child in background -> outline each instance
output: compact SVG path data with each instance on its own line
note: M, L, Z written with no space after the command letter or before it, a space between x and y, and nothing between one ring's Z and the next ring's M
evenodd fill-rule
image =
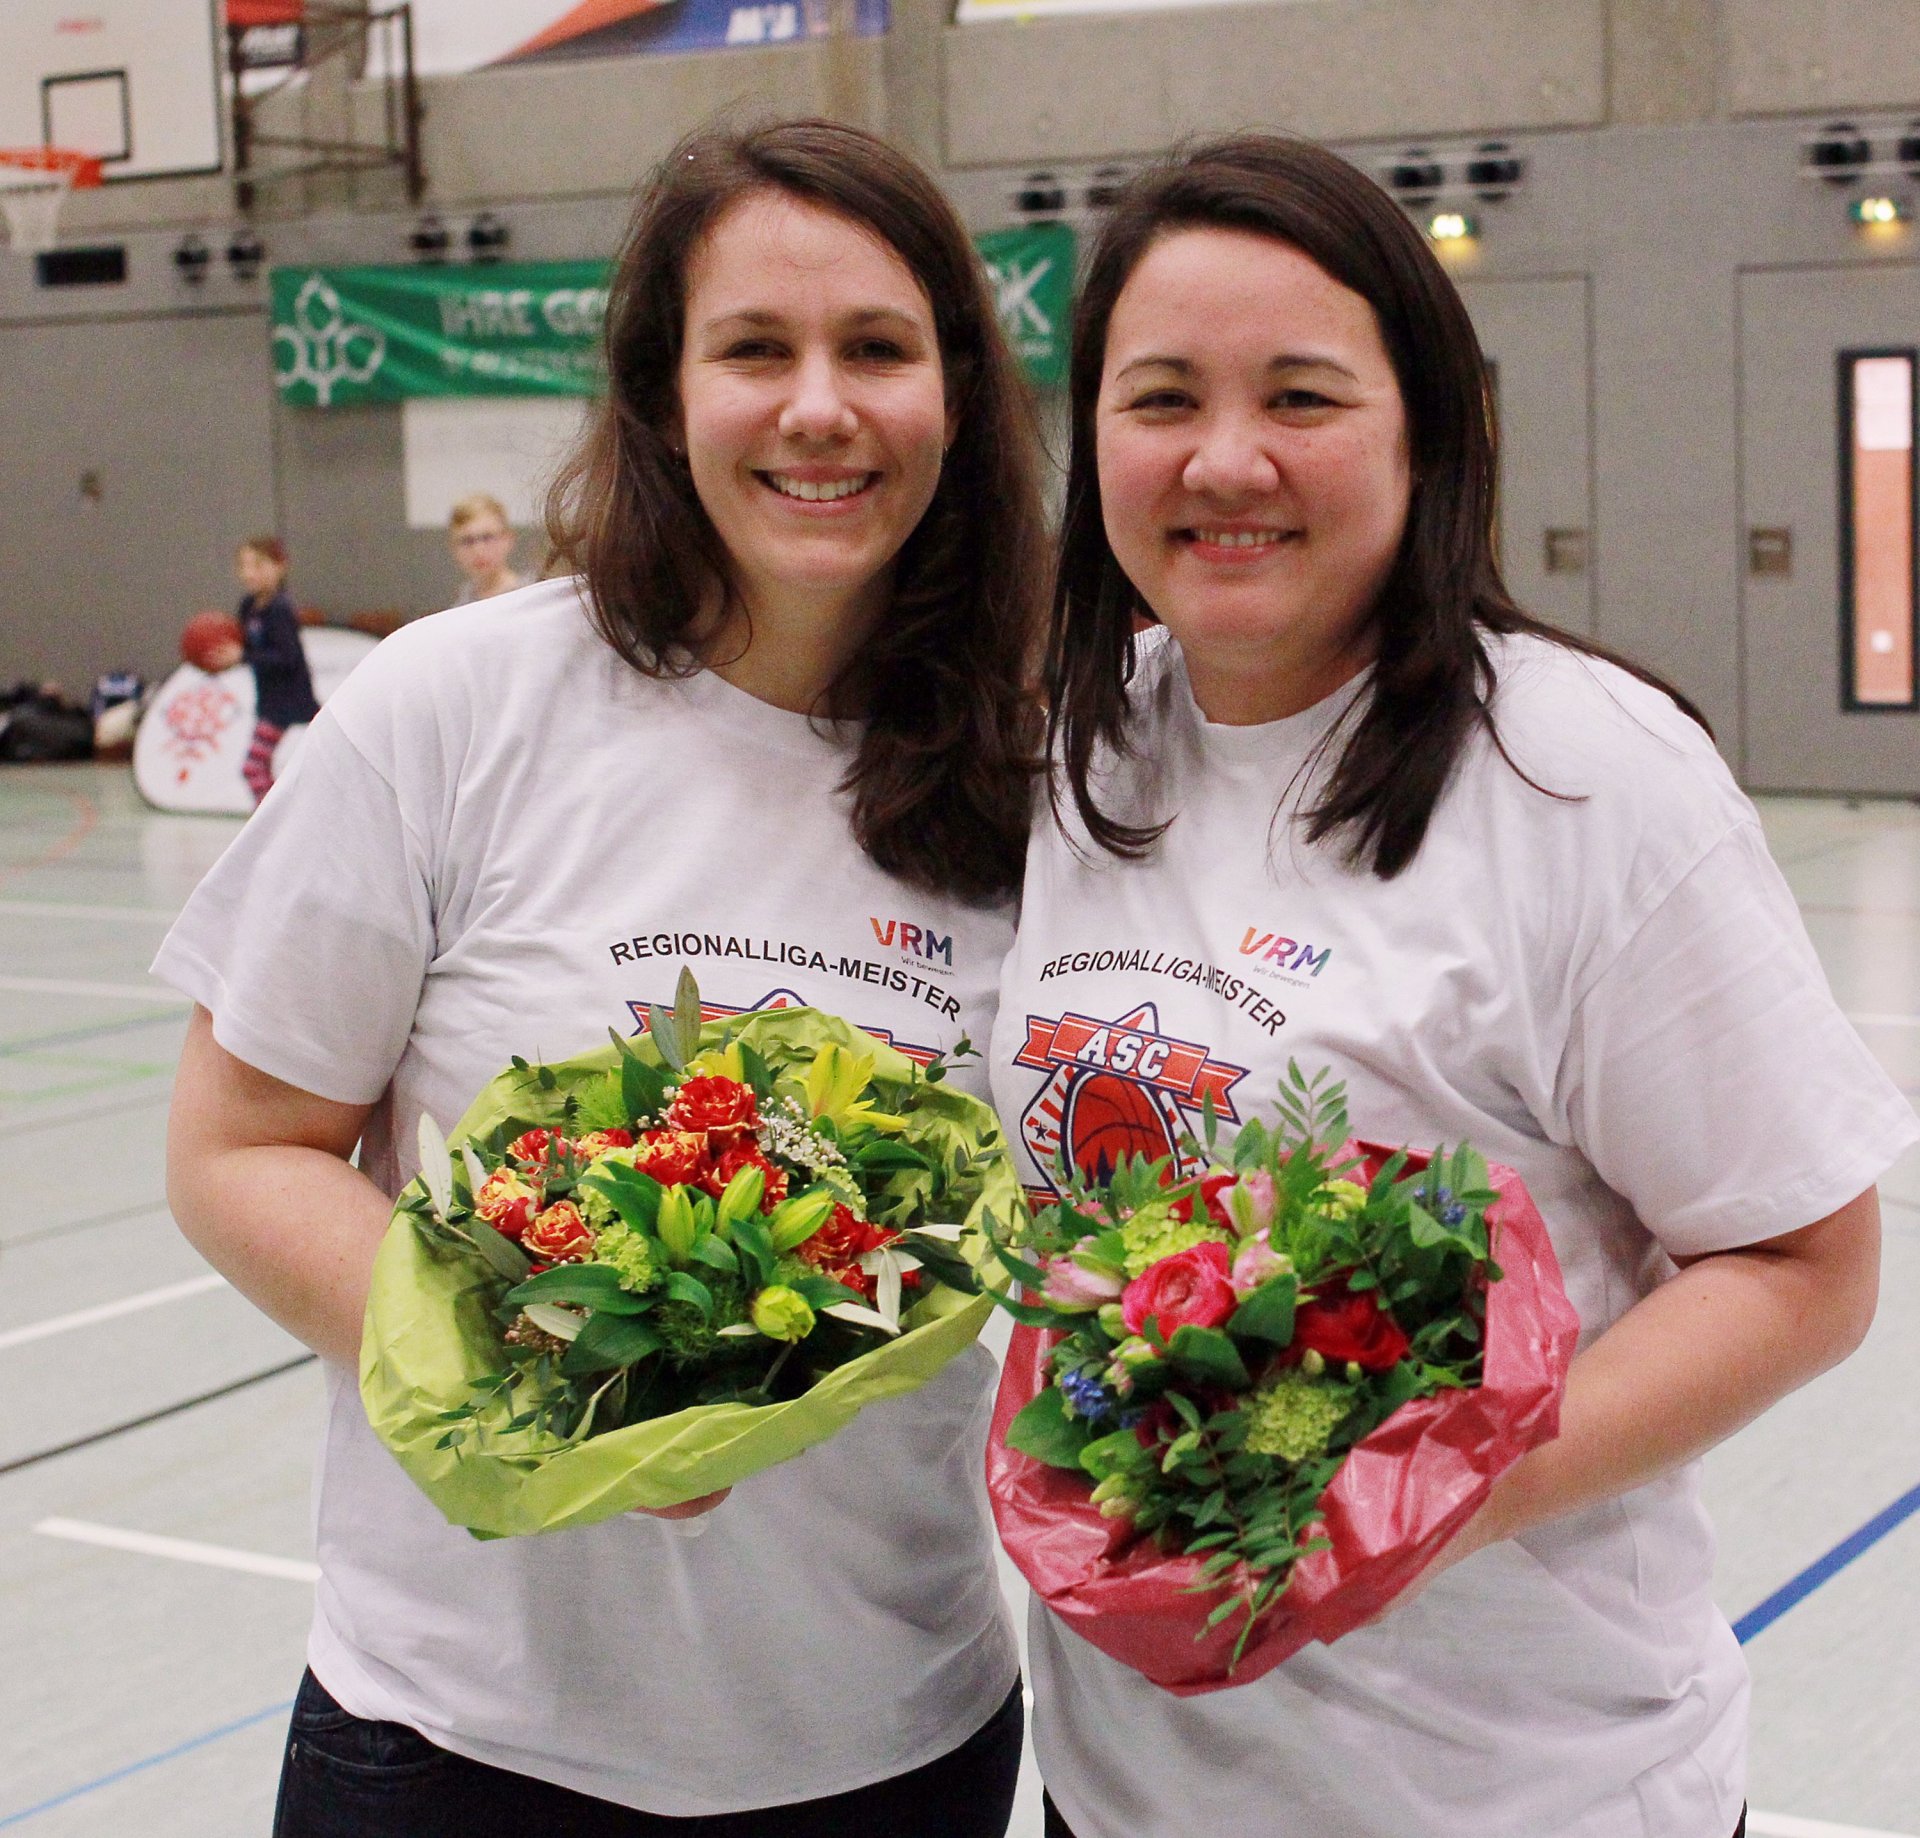
M502 504L488 493L472 493L453 505L449 520L449 541L454 560L466 579L456 604L464 605L527 585L528 577L510 567L515 535Z
M236 573L246 592L236 613L243 635L243 645L212 666L225 669L243 660L253 669L256 687L256 725L242 773L257 805L273 783L272 763L276 746L288 727L309 721L319 712L300 636L298 616L284 586L289 564L285 546L276 536L249 537L236 552Z

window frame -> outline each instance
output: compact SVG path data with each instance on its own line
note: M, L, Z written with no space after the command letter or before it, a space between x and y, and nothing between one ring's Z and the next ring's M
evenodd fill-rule
M1840 709L1842 713L1908 715L1920 711L1920 345L1874 345L1844 348L1837 355L1839 498L1838 542L1839 584ZM1910 444L1908 450L1909 586L1909 697L1903 702L1861 700L1857 688L1858 628L1855 569L1856 528L1855 467L1857 429L1855 372L1861 360L1900 358L1909 364Z

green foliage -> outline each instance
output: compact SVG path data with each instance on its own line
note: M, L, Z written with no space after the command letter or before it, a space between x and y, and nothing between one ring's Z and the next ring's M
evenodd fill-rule
M1240 1338L1263 1341L1282 1348L1290 1344L1293 1338L1298 1284L1293 1274L1283 1274L1269 1280L1244 1298L1227 1324L1229 1334Z
M1009 1424L1006 1438L1008 1445L1047 1465L1071 1469L1080 1468L1084 1451L1094 1439L1094 1432L1083 1420L1066 1415L1064 1395L1050 1386L1028 1403Z
M1197 1385L1210 1385L1239 1390L1251 1383L1250 1375L1232 1338L1221 1330L1185 1324L1177 1328L1168 1344L1167 1357L1182 1379Z

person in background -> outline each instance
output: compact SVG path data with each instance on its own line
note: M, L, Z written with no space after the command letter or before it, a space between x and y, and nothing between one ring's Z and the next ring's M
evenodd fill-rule
M449 516L449 543L454 561L466 579L455 604L465 605L527 585L528 577L510 567L515 535L502 505L488 493L472 493L458 500Z
M245 661L253 671L256 688L256 725L242 771L257 806L272 786L274 752L289 727L310 721L319 710L301 640L298 615L284 587L290 561L284 544L274 535L250 536L236 551L236 574L246 592L235 614L242 630L242 643L208 662L215 672Z

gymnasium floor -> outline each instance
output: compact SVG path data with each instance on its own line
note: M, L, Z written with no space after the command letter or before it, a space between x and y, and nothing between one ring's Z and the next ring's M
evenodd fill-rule
M171 1227L163 1200L161 1140L183 1008L144 972L167 921L236 827L225 820L161 817L142 807L122 769L75 767L0 769L0 1540L0 1830L50 1838L265 1838L288 1700L299 1672L310 1596L307 1490L320 1383L298 1347L213 1277ZM1717 1453L1707 1469L1722 1539L1719 1597L1745 1633L1754 1677L1753 1838L1916 1838L1920 1831L1920 1397L1912 1361L1920 1336L1920 1153L1887 1177L1884 1304L1865 1350ZM1908 805L1770 800L1764 817L1841 1002L1908 1095L1920 1098L1920 811ZM1038 1838L1037 1790L1028 1778L1015 1833Z

